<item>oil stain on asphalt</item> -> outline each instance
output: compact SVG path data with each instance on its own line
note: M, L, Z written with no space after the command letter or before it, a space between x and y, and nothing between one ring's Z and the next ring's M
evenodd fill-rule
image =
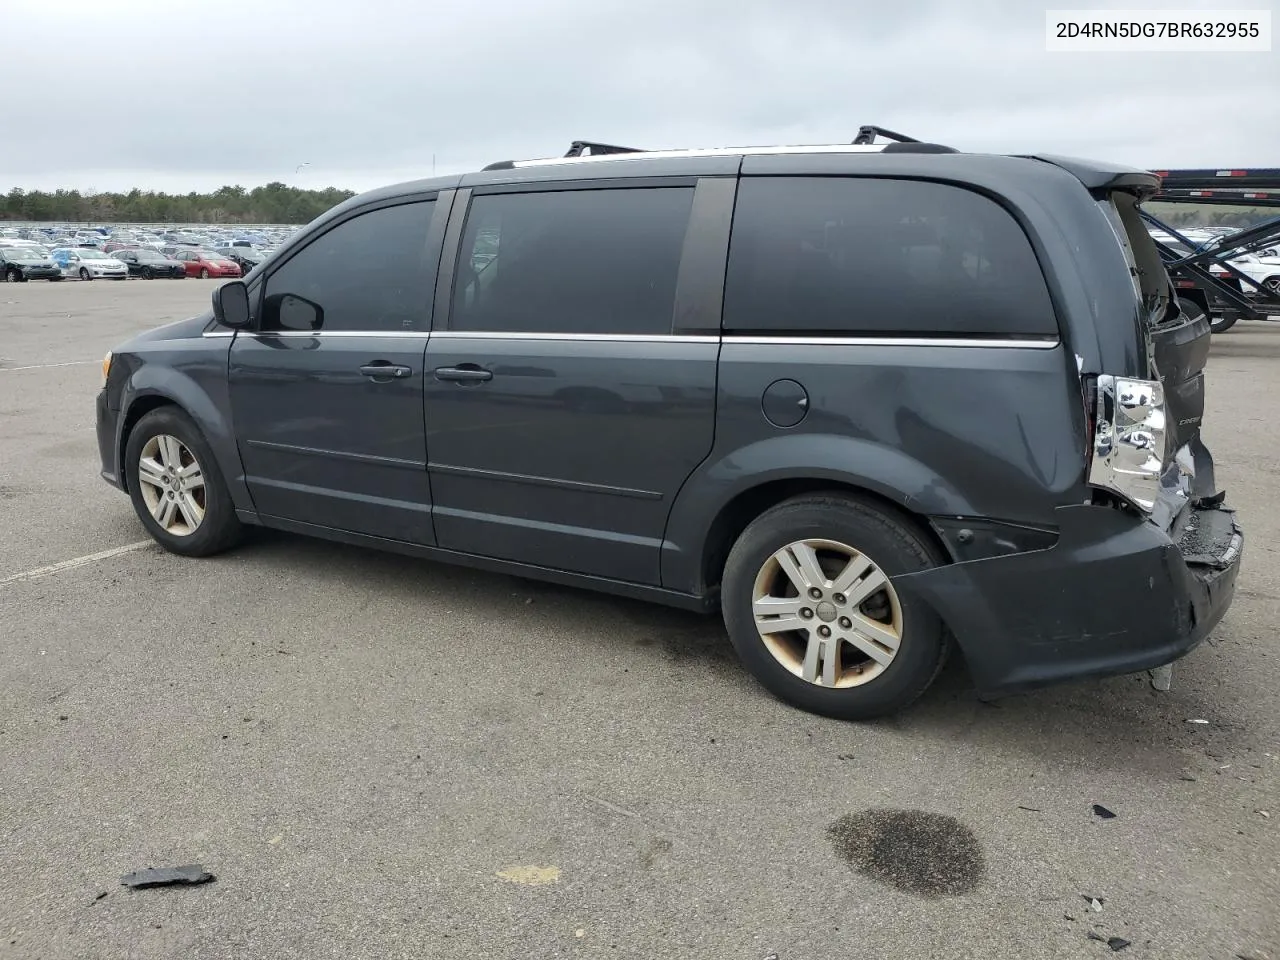
M953 817L914 810L872 809L841 817L828 827L828 835L837 853L863 875L890 885L900 890L931 898L964 894L974 889L985 875L985 862L980 844L971 830Z

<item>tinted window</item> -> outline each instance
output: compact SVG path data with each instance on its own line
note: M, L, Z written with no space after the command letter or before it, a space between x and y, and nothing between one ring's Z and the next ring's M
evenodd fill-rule
M982 334L1056 334L1057 328L1043 275L1027 238L1011 215L991 200L968 190L930 182L863 179L744 178L737 196L727 274L723 322L726 329L789 332L977 335Z
M435 264L429 260L426 247L427 228L434 209L433 200L384 208L355 216L324 233L282 264L267 280L262 317L262 329L289 328L280 307L299 298L319 306L323 313L321 330L330 331L394 331L422 329L435 277Z
M519 332L670 334L677 277L692 202L693 188L633 188L488 195L474 198L469 211L455 279L451 328L461 330Z

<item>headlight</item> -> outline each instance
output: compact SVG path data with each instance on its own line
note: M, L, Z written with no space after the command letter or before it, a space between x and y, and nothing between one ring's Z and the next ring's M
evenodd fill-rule
M103 385L106 385L111 367L113 355L111 351L108 351L105 355L102 361L102 369Z

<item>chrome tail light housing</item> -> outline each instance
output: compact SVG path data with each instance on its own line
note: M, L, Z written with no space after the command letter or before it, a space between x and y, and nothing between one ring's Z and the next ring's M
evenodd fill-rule
M1089 483L1117 494L1145 512L1151 512L1160 496L1162 475L1165 470L1168 438L1163 388L1160 382L1101 374L1087 379L1093 385L1092 422L1092 440L1088 473Z

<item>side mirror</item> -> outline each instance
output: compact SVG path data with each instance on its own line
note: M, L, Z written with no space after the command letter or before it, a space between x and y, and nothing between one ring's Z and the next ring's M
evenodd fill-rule
M248 287L242 281L230 281L216 288L212 296L214 317L219 324L234 329L243 329L248 327L251 321Z

